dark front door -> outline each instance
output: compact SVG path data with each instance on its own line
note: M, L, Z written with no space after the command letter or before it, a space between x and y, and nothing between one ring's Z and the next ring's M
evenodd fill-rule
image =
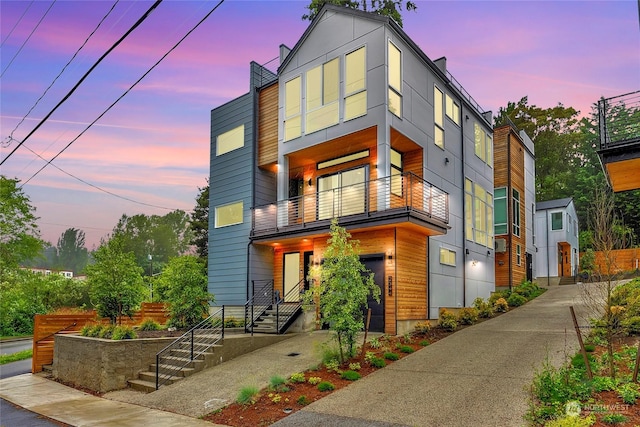
M384 301L385 297L384 286L384 260L382 255L377 256L364 256L360 257L361 262L362 262L367 270L374 274L374 280L376 284L380 289L380 303L376 302L372 297L368 297L368 305L371 310L371 317L369 331L376 332L384 332ZM366 312L365 314L365 327L366 325Z
M310 284L308 279L311 262L313 261L313 253L314 252L310 251L308 252L304 252L304 258L303 260L304 264L303 268L304 276L303 278L305 282L304 283L304 287L305 291L309 290L309 288Z
M526 253L526 280L528 281L532 281L533 279L533 269L532 254L530 253Z

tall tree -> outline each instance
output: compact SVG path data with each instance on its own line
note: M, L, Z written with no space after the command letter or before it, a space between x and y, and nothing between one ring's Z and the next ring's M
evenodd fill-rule
M193 236L191 242L195 247L200 259L204 261L206 267L208 263L208 240L209 218L209 185L199 188L199 193L196 199L196 205L192 214L191 215L190 227Z
M0 174L0 281L4 280L4 275L10 270L16 269L21 262L35 257L40 253L44 245L39 236L39 230L36 223L35 208L31 205L30 200L18 186L19 180L15 179L10 179Z
M84 269L88 262L88 251L85 246L85 235L84 231L73 228L70 228L64 231L58 240L57 247L57 263L60 268L72 270L76 276L78 274Z
M405 0L362 0L358 1L348 0L311 0L310 4L306 8L310 11L301 18L305 20L313 20L324 4L332 4L365 11L376 13L383 16L387 16L397 22L401 28L403 23L401 14L403 7L408 11L415 11L418 7L413 1Z

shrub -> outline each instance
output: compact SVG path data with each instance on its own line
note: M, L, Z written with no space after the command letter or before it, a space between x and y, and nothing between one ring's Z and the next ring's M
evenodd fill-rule
M483 318L491 318L494 314L493 305L487 301L478 296L473 303L474 308L478 311L478 317Z
M340 369L340 364L337 359L333 359L324 363L327 370L331 372L332 371L339 373Z
M360 363L356 362L354 362L349 364L349 369L353 371L358 371L362 368L361 367Z
M131 327L127 326L117 326L113 328L111 339L114 340L118 340L133 339L137 337L136 333Z
M160 324L154 320L148 318L143 320L138 329L141 331L154 331L161 330L162 328Z
M458 323L455 314L450 311L445 309L441 309L439 319L439 326L443 329L449 331L454 331L458 328Z
M465 307L459 311L457 320L462 324L471 325L477 323L479 315L478 310L474 307Z
M269 388L272 390L280 391L284 387L286 383L286 379L284 377L277 375L273 375L275 376L270 377L269 384Z
M303 383L306 381L304 373L295 373L290 376L290 381L294 383Z
M405 345L401 345L398 349L403 353L409 354L414 352L414 350L411 346Z
M617 413L608 413L610 414L606 414L601 417L602 422L613 425L618 424L624 423L628 420L627 419L624 415Z
M596 420L595 415L591 414L583 419L579 416L574 416L566 415L560 418L552 420L546 423L545 422L545 427L589 427L595 424Z
M319 377L310 377L307 381L309 384L314 385L318 384L323 380Z
M91 325L86 325L82 328L81 333L83 336L92 337L99 337L104 325L100 324L93 324Z
M381 341L378 337L373 337L369 342L369 346L374 349L378 349L382 347L382 345L383 345Z
M394 361L399 359L399 355L397 353L391 352L385 352L383 355L384 359Z
M505 293L503 292L495 292L491 294L488 300L488 302L491 306L495 306L496 301L501 298L508 298L509 295L505 295Z
M343 372L342 371L341 378L345 379L349 381L355 381L361 378L361 375L357 372L352 370L348 370Z
M570 400L584 400L591 395L591 388L589 384L583 381L583 373L578 370L574 370L566 367L556 368L546 361L541 371L535 373L534 377L532 390L533 394L538 400L544 404L559 404L563 405Z
M594 352L596 347L592 344L585 344L585 351L588 352Z
M418 322L414 327L415 333L425 334L431 331L431 325L429 321L425 321L421 322Z
M501 297L496 300L493 306L495 312L505 312L508 310L509 306L507 300Z
M424 347L430 345L430 341L428 340L423 340L419 342L420 345Z
M616 389L616 381L610 377L606 376L595 376L591 382L592 387L594 392L598 393L604 391L608 391Z
M296 403L302 406L309 405L307 404L311 403L308 398L304 395L301 395L297 398Z
M626 383L619 386L616 390L619 396L623 401L626 404L632 405L636 403L636 400L640 397L640 393L638 389L638 385L633 383Z
M382 368L386 366L386 363L384 359L379 357L373 357L370 361L369 363L374 367L377 368Z
M514 307L518 307L526 303L527 302L527 298L517 293L512 293L506 301L508 305L509 306Z
M108 325L110 326L105 326L100 329L98 336L100 338L107 339L111 339L114 331L115 327L114 325Z
M317 385L318 390L322 392L331 391L335 389L335 386L330 382L326 381L322 381Z
M256 398L259 392L258 388L254 386L246 386L241 389L238 395L236 400L239 404L246 405L253 404L256 402Z

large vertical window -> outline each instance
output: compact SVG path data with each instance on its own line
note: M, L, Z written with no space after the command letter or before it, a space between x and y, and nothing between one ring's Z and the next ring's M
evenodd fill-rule
M522 261L522 253L521 244L516 244L516 265L520 266Z
M340 75L339 70L339 57L307 71L306 76L306 120L305 133L311 133L338 123L339 119L339 111L338 104Z
M216 139L216 157L242 147L244 146L244 138L245 134L244 129L244 124L237 127L217 136Z
M520 194L518 190L512 188L513 218L513 234L516 236L520 236L520 230L521 226L520 221Z
M486 150L486 156L485 160L487 164L491 167L493 166L493 143L492 136L486 132L485 136L486 136L485 142Z
M487 229L486 227L487 233L487 247L494 248L494 232L493 217L494 219L493 208L494 204L493 201L493 197L490 193L486 192L486 207Z
M343 216L361 213L365 213L366 201L366 183L367 167L358 168L319 178L318 181L318 219L326 219Z
M474 132L475 152L476 156L477 156L490 166L494 165L493 164L493 143L491 135L485 132L481 126L476 122L474 125Z
M233 203L219 206L215 207L215 228L219 228L242 223L243 221L243 201Z
M473 221L474 216L473 213L473 184L471 180L465 178L465 232L467 240L474 240L473 231L474 226Z
M562 230L563 228L563 213L561 212L555 212L551 213L551 229L554 230Z
M469 179L465 179L465 229L466 239L488 247L493 247L493 198L491 194L485 190L481 185L474 183Z
M291 80L290 80L285 83L284 128L284 140L287 141L301 136L301 79L299 76Z
M486 246L487 244L486 236L487 224L486 197L486 193L482 187L476 183L474 185L474 210L475 216L474 220L475 238L476 243Z
M495 235L500 235L507 234L508 230L508 216L507 195L507 191L505 187L503 187L494 189L494 225Z
M391 177L391 190L392 194L402 197L403 193L403 189L402 176L403 169L402 154L397 151L393 149L390 149L390 155Z
M444 148L444 127L443 96L443 92L438 88L434 85L434 144L441 148Z
M390 40L388 43L388 82L389 86L388 91L388 110L399 117L402 117L402 69L401 52Z
M366 114L367 108L366 73L366 47L361 48L345 56L345 99L344 120L349 120Z
M458 104L448 95L446 95L446 114L452 121L458 125L460 124L460 108Z

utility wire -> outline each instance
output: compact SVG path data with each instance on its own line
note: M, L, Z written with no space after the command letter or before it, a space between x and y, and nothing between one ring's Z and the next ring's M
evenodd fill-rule
M27 7L16 23L10 31L5 39L1 42L0 47L1 48L6 42L9 39L13 32L17 27L20 23L30 8L33 4L35 0L32 0Z
M13 62L22 50L31 37L35 32L38 28L41 23L47 15L53 6L56 2L56 0L54 0L46 11L42 17L33 29L29 35L12 58L7 66L2 72L0 75L0 79L4 74L9 69Z
M64 66L59 73L54 79L51 84L47 87L43 93L37 100L27 113L20 121L11 132L10 137L12 140L14 133L31 113L48 92L71 63L75 59L79 53L84 47L106 19L111 13L115 8L119 1L120 0L116 0L112 7L107 13L100 21L92 32L88 36L66 64Z
M80 133L52 158L48 161L26 181L20 185L20 189L49 165L78 139L94 124L99 120L123 98L163 60L174 50L196 29L224 2L224 0L220 0L213 9L206 14L203 18L176 43L150 68L107 108Z
M138 201L112 192L90 183L66 171L54 164L50 164L55 168L67 175L95 189L110 195L118 198L124 200L137 204L152 207L173 211L177 209L167 208L169 207L160 206ZM24 145L24 147L38 157L46 162L46 159L39 154L29 148L28 146Z
M6 162L24 142L36 132L57 109L71 96L89 75L104 59L108 54L112 51L152 13L163 0L156 0L150 8L145 12L143 16L136 21L131 28L106 51L92 66L63 98L36 126L24 139L18 144L14 148L5 158L0 161L0 166Z

